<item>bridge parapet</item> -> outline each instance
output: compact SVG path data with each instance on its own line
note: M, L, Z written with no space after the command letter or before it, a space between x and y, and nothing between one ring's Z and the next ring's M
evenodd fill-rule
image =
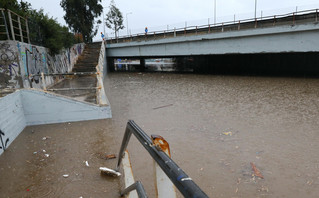
M311 9L284 14L278 15L266 16L255 18L251 18L243 20L237 20L211 24L209 23L205 25L195 26L189 26L182 28L177 28L159 31L151 31L146 34L144 33L123 36L116 38L111 38L107 40L107 43L111 44L127 42L131 42L138 41L136 42L164 39L182 36L184 37L187 36L199 35L224 32L244 30L251 29L273 27L281 26L285 25L292 26L300 24L311 23L317 23L319 16L319 9Z

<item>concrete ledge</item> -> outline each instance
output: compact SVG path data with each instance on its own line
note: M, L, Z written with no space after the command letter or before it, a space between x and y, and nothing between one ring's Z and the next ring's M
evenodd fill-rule
M24 114L26 118L26 125L33 125L46 124L67 122L78 121L101 119L112 118L110 105L100 106L86 102L79 101L65 96L50 93L42 91L34 90L20 90L21 94L23 103Z
M0 127L1 133L0 137L2 141L0 141L0 156L11 143L22 131L26 126L33 125L47 124L79 121L92 120L111 118L112 116L111 111L111 107L108 105L101 106L76 100L71 98L38 90L28 89L24 89L15 92L4 97L0 98ZM8 143L5 145L6 140Z

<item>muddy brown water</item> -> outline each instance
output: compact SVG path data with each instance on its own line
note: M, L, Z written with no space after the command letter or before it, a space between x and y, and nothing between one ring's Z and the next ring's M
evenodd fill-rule
M110 73L105 81L106 91L111 104L113 119L27 127L0 158L0 187L1 197L117 197L118 190L123 184L119 180L101 176L96 170L100 166L115 167L116 160L105 160L100 158L101 153L118 153L127 120L132 119L147 133L161 135L169 142L173 160L211 197L297 197L319 197L319 79L229 76L147 73ZM141 181L150 197L155 197L152 159L133 136L128 147L132 163L135 179ZM250 163L254 163L265 179L255 177ZM49 158L44 157L43 148L50 154ZM90 167L85 166L86 159L90 163ZM63 178L62 174L69 174L69 178ZM43 136L50 139L43 140Z

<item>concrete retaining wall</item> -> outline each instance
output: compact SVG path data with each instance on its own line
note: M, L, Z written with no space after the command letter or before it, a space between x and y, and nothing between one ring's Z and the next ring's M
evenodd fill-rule
M20 93L14 93L2 98L0 98L0 130L1 130L0 135L0 156L4 151L20 133L25 127L26 125L26 120L24 115L24 111L21 97Z
M100 106L85 102L78 101L71 98L36 90L24 89L0 98L0 128L1 132L0 145L0 155L21 132L26 126L33 125L57 123L69 122L111 118L111 109L109 105L105 106Z
M6 41L0 41L0 89L7 89L30 88L42 88L43 83L40 76L33 76L31 75L41 74L42 71L44 74L55 73L66 73L71 71L78 57L82 52L85 44L75 44L72 48L64 50L61 54L53 56L49 55L49 50L46 48L25 43L8 40ZM48 86L64 78L60 76L45 76L45 82L47 86Z

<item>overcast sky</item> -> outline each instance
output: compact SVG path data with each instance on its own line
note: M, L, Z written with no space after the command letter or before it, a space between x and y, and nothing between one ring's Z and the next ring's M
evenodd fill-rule
M150 32L161 29L171 29L185 26L185 21L187 25L200 25L207 24L209 19L210 23L214 23L214 0L156 0L115 0L116 5L122 13L124 18L124 26L126 28L127 24L126 18L128 18L128 25L131 33L143 32L145 27L147 26ZM233 0L216 0L216 22L222 22L234 20L245 18L253 18L255 13L255 1L257 1L257 15L258 17L292 12L296 10L314 9L319 7L319 0ZM44 12L56 19L60 24L65 25L66 24L63 18L64 12L60 6L60 0L25 0L30 3L31 3L33 8L38 9L43 8ZM104 14L106 14L111 0L102 0L103 7L105 7ZM111 30L106 29L107 35L113 37L114 35ZM104 28L101 24L98 32L103 32ZM127 29L122 29L121 34L126 34ZM100 35L99 33L94 40L100 40ZM101 15L101 22L103 19Z

